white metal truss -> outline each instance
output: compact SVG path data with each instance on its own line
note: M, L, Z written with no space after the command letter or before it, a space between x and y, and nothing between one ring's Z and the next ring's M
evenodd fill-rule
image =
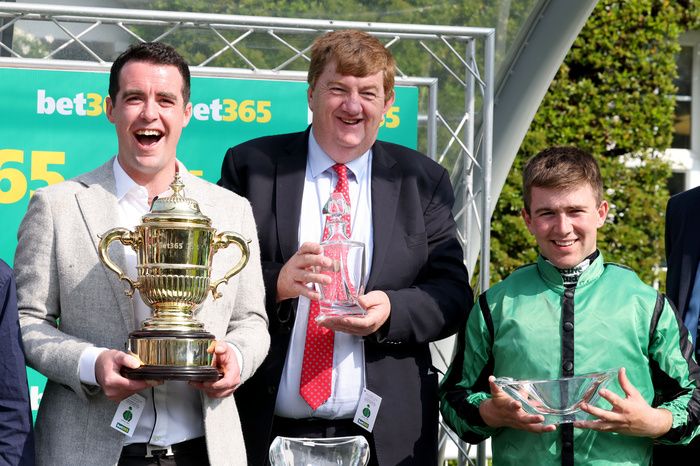
M454 211L465 256L464 260L471 277L480 258L479 279L472 282L479 291L489 287L491 195L491 174L493 129L495 29L489 28L320 20L69 6L0 2L0 38L38 29L46 31L43 36L29 38L42 44L41 53L25 51L7 39L0 43L0 67L85 70L108 70L112 60L132 41L158 40L177 46L181 34L192 34L190 42L200 37L209 47L191 68L193 76L210 76L305 81L311 43L316 37L330 30L359 29L378 37L397 57L397 85L419 87L419 145L424 152L447 167L457 196ZM431 74L421 74L400 61L400 48L409 43L426 58ZM449 340L437 343L432 350L436 367L444 370L451 359L453 343ZM122 37L114 50L103 52L104 37ZM255 46L261 42L273 44L275 54L261 53ZM443 429L441 444L457 437ZM468 461L465 445L461 444L460 464ZM223 59L236 62L236 66L220 66ZM479 465L485 464L483 448L477 458ZM448 86L453 92L447 97L440 97ZM474 255L474 244L480 244Z

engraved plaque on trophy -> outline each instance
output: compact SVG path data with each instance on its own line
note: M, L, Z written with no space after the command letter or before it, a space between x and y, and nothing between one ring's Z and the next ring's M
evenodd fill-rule
M215 340L214 335L206 331L203 325L193 317L195 308L201 304L210 291L215 299L222 295L216 289L242 270L248 262L249 255L248 240L233 232L216 232L209 218L202 214L196 201L183 196L184 186L177 172L171 187L173 195L154 200L150 212L142 216L142 222L132 231L125 228L115 228L103 233L99 246L99 256L105 266L130 285L125 292L130 297L137 288L142 299L152 310L151 317L143 322L141 329L130 333L126 346L128 351L140 359L142 365L137 369L123 368L122 372L125 377L134 379L207 381L219 379L220 372L211 365L213 356L206 351ZM137 256L137 280L132 280L110 259L108 245L117 240L133 249ZM217 251L233 244L241 250L241 259L218 281L211 278L212 259Z

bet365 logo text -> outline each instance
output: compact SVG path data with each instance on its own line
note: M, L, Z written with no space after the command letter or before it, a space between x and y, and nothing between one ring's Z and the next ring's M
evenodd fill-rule
M51 115L55 113L66 116L74 115L83 116L97 116L103 113L105 106L103 97L99 94L95 93L79 93L72 97L55 97L47 96L45 89L37 89L37 114L44 115Z
M271 100L254 100L250 99L238 100L227 98L221 99L217 98L208 103L201 102L193 104L192 116L197 120L204 121L226 122L239 121L245 123L269 123L272 119ZM99 116L106 111L105 97L97 93L92 92L86 93L78 93L73 96L54 96L48 95L45 89L37 89L36 112L40 115L85 116L90 117Z

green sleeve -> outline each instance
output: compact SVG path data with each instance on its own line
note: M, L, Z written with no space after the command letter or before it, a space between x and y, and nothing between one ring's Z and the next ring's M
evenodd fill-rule
M481 307L486 301L483 295L471 310L464 328L458 334L455 356L440 386L441 413L445 422L461 439L470 443L477 443L491 436L497 429L487 427L479 413L479 405L490 396L488 377L493 374L494 365L492 353L492 328L489 328L490 316L488 306Z
M700 418L700 370L693 356L693 349L686 330L682 325L680 318L668 301L664 299L664 304L657 321L651 336L649 354L655 393L654 407L669 410L673 417L672 427L666 434L656 439L657 442L667 444L687 444L699 433L698 422Z

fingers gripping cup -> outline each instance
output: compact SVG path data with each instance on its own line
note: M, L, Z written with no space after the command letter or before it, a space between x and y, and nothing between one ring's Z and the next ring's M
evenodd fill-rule
M99 256L104 265L128 283L129 287L125 292L130 297L137 288L142 299L152 310L152 316L143 322L141 329L128 334L127 350L141 359L142 365L136 369L123 368L123 373L127 378L161 380L165 379L205 381L218 379L220 375L217 369L211 366L212 356L206 350L215 339L214 335L204 330L204 326L193 317L194 309L202 303L210 291L215 299L221 296L217 288L242 270L248 262L249 255L248 240L233 232L216 232L209 218L202 214L196 201L182 196L183 185L177 173L171 187L174 194L154 201L150 212L142 217L142 223L132 231L125 228L115 228L103 233L99 246ZM135 250L137 257L137 281L132 280L111 259L108 252L109 245L116 240ZM217 251L232 244L240 248L241 258L223 277L215 281L210 278L212 259Z

